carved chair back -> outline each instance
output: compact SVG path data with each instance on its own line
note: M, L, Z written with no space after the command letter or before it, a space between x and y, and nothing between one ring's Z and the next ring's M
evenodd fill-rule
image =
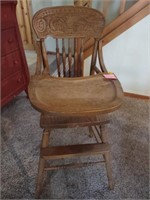
M83 76L84 64L84 41L88 38L94 38L94 44L92 57L90 69L90 72L92 75L96 62L98 47L101 36L105 23L103 15L98 11L94 9L90 8L83 7L65 6L59 7L51 7L42 9L35 13L33 17L33 28L39 40L40 44L41 53L43 62L43 69L42 73L51 75L51 71L49 66L46 48L45 45L45 39L49 36L53 37L56 41L56 57L57 65L58 77L64 76L64 77L68 76L69 77L75 76L75 77L79 76ZM37 69L36 74L40 74L42 69ZM63 73L61 75L61 65L62 69ZM68 67L66 67L66 63L68 63ZM106 71L103 68L102 71ZM73 40L73 45L71 44ZM59 46L61 42L61 47Z

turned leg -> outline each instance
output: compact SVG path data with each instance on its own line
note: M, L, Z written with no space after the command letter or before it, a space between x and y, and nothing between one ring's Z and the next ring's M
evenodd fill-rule
M111 161L111 157L110 152L111 151L107 152L104 154L104 158L106 167L107 174L109 187L111 189L115 188L114 187L112 176ZM103 126L100 126L101 135L102 143L108 143L108 140L107 133L105 125L101 125Z
M93 137L93 131L91 125L89 128L89 137Z
M98 128L100 128L101 137L102 143L108 143L108 138L106 129L106 125L102 125Z
M110 152L106 152L104 155L105 162L107 174L109 187L111 190L114 189L114 185L112 175L111 163Z
M38 169L38 173L36 187L36 198L38 199L40 195L41 191L43 176L45 164L45 160L40 156ZM48 146L49 142L49 137L50 131L48 130L44 130L42 138L41 147L42 148L44 148Z

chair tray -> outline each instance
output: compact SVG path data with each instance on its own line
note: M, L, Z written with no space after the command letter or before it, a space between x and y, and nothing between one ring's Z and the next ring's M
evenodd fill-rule
M30 82L28 90L29 92L29 97L32 104L35 108L41 112L47 112L53 115L67 115L72 116L76 115L78 116L82 115L103 114L111 112L119 108L122 103L123 91L120 84L118 80L108 80L104 78L102 74L101 74L91 76L87 77L67 78L58 78L46 76L33 76Z

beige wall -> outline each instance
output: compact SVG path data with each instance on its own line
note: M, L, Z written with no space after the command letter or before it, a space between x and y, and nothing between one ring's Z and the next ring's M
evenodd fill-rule
M133 26L125 32L115 39L113 40L105 46L103 48L104 60L108 70L115 73L121 82L123 87L124 91L137 94L150 96L150 22L150 15L149 15ZM89 63L89 58L85 60L87 66ZM88 70L84 73L88 74Z

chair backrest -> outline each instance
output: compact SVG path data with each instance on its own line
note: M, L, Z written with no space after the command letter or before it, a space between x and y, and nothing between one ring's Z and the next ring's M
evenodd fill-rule
M47 54L44 41L49 36L53 37L56 41L56 59L57 63L58 77L62 76L66 77L67 76L71 77L74 76L83 76L84 56L83 52L84 48L84 41L90 38L94 38L95 42L94 44L92 57L91 64L91 70L95 66L98 46L105 23L104 17L100 12L96 10L91 8L70 6L61 6L59 7L50 7L42 9L35 13L33 17L33 28L37 36L40 41L42 57L43 61L44 68L43 73L45 74L50 73ZM62 62L63 72L61 75L61 63ZM66 65L67 60L68 62L68 69ZM59 46L61 41L61 50ZM73 40L73 45L71 44Z

